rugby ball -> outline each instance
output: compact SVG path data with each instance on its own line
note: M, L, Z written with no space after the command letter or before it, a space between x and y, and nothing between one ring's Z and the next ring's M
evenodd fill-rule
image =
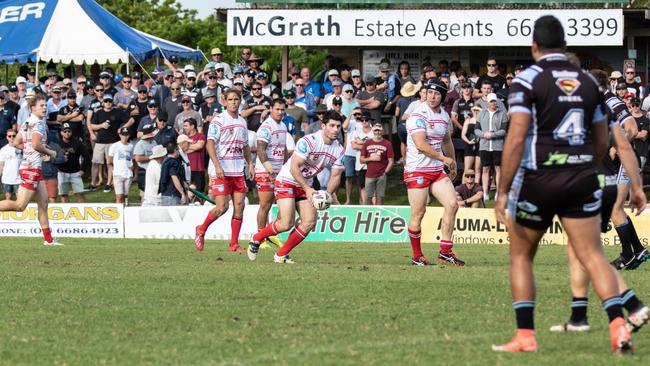
M313 206L318 210L325 210L329 208L332 202L332 198L331 194L324 190L320 190L315 193L312 197Z

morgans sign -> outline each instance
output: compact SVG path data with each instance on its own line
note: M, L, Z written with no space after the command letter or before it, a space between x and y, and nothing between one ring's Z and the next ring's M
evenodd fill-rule
M619 46L623 44L623 14L621 9L539 10L331 10L327 9L313 10L228 10L228 45L259 45L370 46L530 46L534 21L542 16L551 14L557 17L563 24L568 44L572 46Z

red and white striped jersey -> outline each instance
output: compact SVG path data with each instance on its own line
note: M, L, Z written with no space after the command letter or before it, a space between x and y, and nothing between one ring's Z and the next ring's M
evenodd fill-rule
M451 124L450 117L442 107L439 113L433 112L427 103L421 103L410 116L406 123L407 135L407 143L406 162L404 171L407 173L418 172L435 172L444 170L444 165L442 161L431 158L418 151L412 138L412 133L424 132L426 141L431 146L438 152L442 154L442 141Z
M306 160L301 166L301 173L309 185L312 184L314 176L327 167L344 169L342 160L344 149L336 139L329 145L325 144L323 137L323 131L317 131L317 132L304 136L296 143L296 147L291 157L282 167L276 179L284 183L296 185L298 184L293 177L290 171L292 159L297 156Z
M47 143L48 129L43 119L39 118L32 114L21 127L21 134L24 145L23 152L23 159L20 165L20 169L41 169L42 167L43 157L41 153L33 149L32 142L33 134L37 134L41 136L41 144L46 145Z
M286 126L282 121L278 123L269 116L260 126L257 132L257 141L262 141L267 143L266 152L267 157L273 168L273 171L276 175L280 170L284 163L286 144L288 134ZM255 172L265 172L264 166L263 166L258 154L255 166Z
M244 148L248 146L248 131L246 122L240 115L233 119L227 111L214 117L211 122L208 129L207 140L211 140L214 142L218 160L224 172L224 176L235 177L244 176L244 170L246 163L244 156ZM216 176L214 165L210 162L208 170L210 176Z

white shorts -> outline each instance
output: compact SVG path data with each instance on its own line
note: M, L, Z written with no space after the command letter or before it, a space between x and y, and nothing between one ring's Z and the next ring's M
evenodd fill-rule
M73 193L83 193L84 191L83 181L79 172L73 173L65 173L58 171L58 184L59 194L64 195L68 195L70 187Z
M131 183L131 178L126 178L117 176L113 176L113 183L116 196L117 195L128 195Z
M623 165L624 164L620 164L619 170L617 178L617 184L624 185L629 185L630 183L629 177Z

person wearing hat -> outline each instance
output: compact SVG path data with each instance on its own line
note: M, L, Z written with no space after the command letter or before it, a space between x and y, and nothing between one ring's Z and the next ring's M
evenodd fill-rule
M479 106L484 110L488 108L489 103L487 100L487 96L492 93L494 93L492 81L488 80L483 80L480 89L481 97L475 100L475 104ZM505 106L501 100L497 98L497 103L498 109L502 110L506 110ZM474 93L479 86L475 86L473 93Z
M340 98L342 97L342 93L343 83L338 77L333 80L328 80L331 84L332 92L326 94L324 98L324 102L328 108L328 109L332 109L332 102L333 98L337 97Z
M435 77L424 82L426 90L426 101L411 113L406 123L408 133L406 159L404 170L404 179L406 183L411 211L408 231L413 253L411 264L420 266L431 265L429 259L423 254L420 243L421 234L421 222L425 212L430 192L443 206L442 224L440 232L440 250L437 256L438 261L447 264L461 267L465 263L454 254L452 241L455 218L458 207L454 187L452 181L456 176L456 165L454 149L450 131L451 121L447 113L442 108L442 103L447 93L447 86Z
M0 173L3 192L4 192L4 200L11 200L13 195L17 194L21 182L21 178L19 174L19 169L22 159L22 149L18 149L12 145L17 135L17 130L11 129L6 132L6 137L4 142L0 143Z
M304 133L306 135L316 132L320 130L322 126L320 126L324 123L324 119L327 114L328 110L326 105L322 104L317 106L316 114L315 112L316 117L309 125L307 129Z
M112 175L113 179L116 198L116 203L125 203L125 198L128 198L131 183L131 179L133 175L132 171L133 151L133 145L129 144L129 131L127 127L121 127L119 130L119 134L120 140L111 145L108 152L108 164L113 167L113 171Z
M383 109L383 105L386 99L385 95L382 91L377 89L377 85L375 77L368 76L365 80L365 85L366 89L356 94L356 100L362 108L369 110L373 121L380 122Z
M157 131L156 135L153 139L160 145L165 146L170 143L175 143L178 136L178 134L171 124L167 121L167 116L159 112L156 119L156 123Z
M158 192L161 173L161 166L163 161L167 155L167 151L165 147L160 145L156 145L152 147L151 153L148 158L147 167L145 172L144 185L144 191L142 201L142 206L161 206L161 197Z
M355 108L359 107L359 104L354 97L354 87L350 84L344 84L342 88L342 107L341 112L344 116L349 117L352 112Z
M108 161L109 150L112 145L120 141L120 128L127 128L135 123L134 119L117 109L113 108L113 97L109 94L104 94L102 100L102 108L95 113L92 114L89 132L92 140L95 144L93 151L91 177L91 188L96 187L102 179L100 173ZM106 184L104 188L105 193L110 192L111 188L113 170L110 163L108 163Z
M615 71L612 71L609 77L609 83L611 91L615 93L617 88L618 84L624 82L623 74L619 71L617 70L613 70Z
M629 107L630 113L636 121L638 131L632 140L632 146L640 161L640 168L644 167L648 156L649 148L648 137L649 139L650 121L645 112L641 110L641 99L634 97L630 102Z
M352 85L354 89L354 97L360 91L365 89L365 84L360 72L361 71L357 69L353 69L351 72Z
M17 88L18 96L22 99L26 95L27 91L27 82L26 78L22 76L18 76L15 81L15 84Z
M300 70L296 67L295 66L289 70L289 72L290 80L288 80L283 86L281 90L286 91L294 89L294 83L296 79L300 78Z
M333 87L333 82L338 80L340 83L340 75L338 70L333 68L334 69L330 69L327 73L327 78L323 83L322 87L326 95L334 92Z
M187 154L189 165L189 171L187 177L192 185L201 192L203 192L205 188L205 172L206 168L205 159L206 153L205 149L206 143L206 138L204 133L198 131L198 122L193 118L187 118L183 124L183 131L185 131L185 135L179 135L177 142L182 140L181 136L187 136L187 146L185 147L181 146L183 151Z
M182 95L181 101L182 111L176 115L175 122L174 120L173 126L176 131L179 135L185 133L183 130L183 125L186 120L190 118L194 119L197 123L197 127L199 132L203 132L203 121L202 117L200 113L193 109L193 106L191 97L187 95Z
M489 201L490 173L492 166L495 172L495 181L497 186L499 185L501 170L501 154L503 150L503 145L508 127L508 116L505 110L498 108L498 99L495 93L490 93L487 97L488 106L478 114L475 129L475 135L480 139L479 152L482 168L482 181L484 196L484 201Z
M141 131L141 135L134 147L133 151L134 159L138 167L136 179L140 193L140 199L143 203L146 189L146 181L145 177L147 168L149 164L154 147L159 145L153 140L158 131L154 122L152 122L143 126Z
M7 98L4 92L0 92L0 148L4 146L7 142L6 135L9 130L17 130L16 121L16 117L14 113L10 110L6 108Z
M215 95L216 101L220 101L220 99L222 88L218 85L219 75L214 71L210 71L204 74L206 79L206 84L198 93L196 99L195 97L195 102L199 105L203 104L206 100L205 101L205 96L209 91Z
M360 157L360 153L364 143L373 138L372 126L376 123L381 123L378 121L374 120L370 111L366 109L362 109L362 116L356 119L358 123L353 130L349 129L348 136L351 142L351 146L355 153L355 174L358 186L359 186L359 204L367 204L368 201L366 195L365 186L366 180L367 164L361 161Z
M247 61L246 60L246 65L258 75L261 71L262 73L261 66L264 62L263 58L259 57L254 53L253 52Z
M47 102L47 116L48 129L51 134L51 141L58 142L60 128L61 124L57 120L59 110L67 104L67 100L62 97L62 92L61 85L56 84L51 89L50 94L51 98Z
M457 202L459 207L478 208L484 207L483 196L483 190L480 184L476 183L475 173L473 169L465 169L463 182L455 188Z
M213 90L208 90L202 97L204 101L199 107L199 111L203 120L204 120L204 124L209 124L213 116L221 112L222 108L221 104L217 100L216 94Z
M304 108L299 107L295 104L296 100L296 94L294 90L288 90L285 94L284 99L286 103L286 107L285 111L286 115L292 117L297 130L293 137L295 141L297 138L302 137L303 133L308 130L309 124L309 118Z
M620 99L624 101L625 100L625 96L627 93L627 87L625 83L624 82L620 82L616 84L615 91L616 96Z
M74 90L70 89L67 94L67 101L66 105L59 109L57 119L59 123L63 124L67 123L71 129L71 138L81 141L84 137L83 124L84 113L83 112L83 108L77 104L77 96Z
M627 87L628 91L632 93L636 98L643 99L645 95L645 89L640 82L640 79L636 75L635 68L632 66L626 66L624 70L625 74L624 77L624 81Z
M224 73L226 78L231 79L233 78L233 73L230 66L225 62L223 60L223 52L219 49L221 48L213 48L211 51L211 57L214 62L222 64L223 70L224 68Z
M30 108L28 104L30 100L33 100L37 93L37 89L33 88L28 91L25 97L20 106L20 108L16 117L16 127L19 129L29 117L31 113Z
M146 111L140 119L138 123L137 132L137 137L141 139L144 132L144 126L150 125L155 127L157 122L157 117L159 113L159 109L157 104L155 100L151 99L147 99L146 104ZM141 94L145 94L143 93L139 93L139 98Z
M256 132L263 120L266 119L271 107L272 100L268 97L262 94L262 84L256 81L251 85L251 93L249 96L245 97L243 102L244 106L240 116L245 119L246 119L249 130Z
M176 81L174 81L170 86L170 95L165 99L163 103L159 109L160 112L166 115L166 119L172 127L176 117L182 109L182 104L181 83ZM158 102L160 101L157 98L153 98Z
M400 89L400 97L396 104L395 111L395 115L397 118L397 123L396 127L398 138L400 142L400 148L401 158L397 163L402 165L406 150L406 145L407 133L405 125L406 119L408 119L409 107L413 104L412 110L420 103L412 104L420 100L423 101L426 96L426 92L422 87L421 81L415 84L408 80Z
M20 105L23 100L18 94L18 90L17 86L12 84L8 86L8 91L5 96L5 100L6 102L5 107L15 116L17 116L20 109Z
M65 203L69 202L69 195L70 189L75 194L77 203L85 203L84 187L82 177L84 173L80 164L80 158L88 156L85 146L80 138L74 136L74 130L73 125L82 125L80 123L68 122L64 122L62 125L60 140L60 146L64 155L64 163L58 165L58 190L61 197L61 202Z
M332 110L342 115L343 115L341 112L343 101L342 97L340 96L333 96L335 97L331 98L331 103L332 107L328 110Z
M384 113L393 114L395 106L400 96L400 83L397 74L393 73L390 65L386 61L379 64L379 76L377 79L377 89L383 92L387 97L387 101L384 107Z
M364 142L360 151L360 162L367 165L365 180L366 205L382 205L382 201L385 194L387 175L392 169L394 162L394 154L392 144L387 140L383 138L383 127L381 123L376 123L371 127L372 137Z
M172 70L166 70L161 73L162 77L162 83L158 82L150 91L153 97L156 101L159 106L164 106L167 99L169 97L173 94L171 89L174 82L174 75ZM177 97L180 93L180 85L181 84L177 83L179 89L178 89Z
M195 110L199 110L198 109L200 105L197 101L197 97L200 91L196 83L197 79L196 73L193 71L187 71L185 75L186 75L186 82L182 85L181 90L181 95L186 95L190 97L192 101L192 105Z

